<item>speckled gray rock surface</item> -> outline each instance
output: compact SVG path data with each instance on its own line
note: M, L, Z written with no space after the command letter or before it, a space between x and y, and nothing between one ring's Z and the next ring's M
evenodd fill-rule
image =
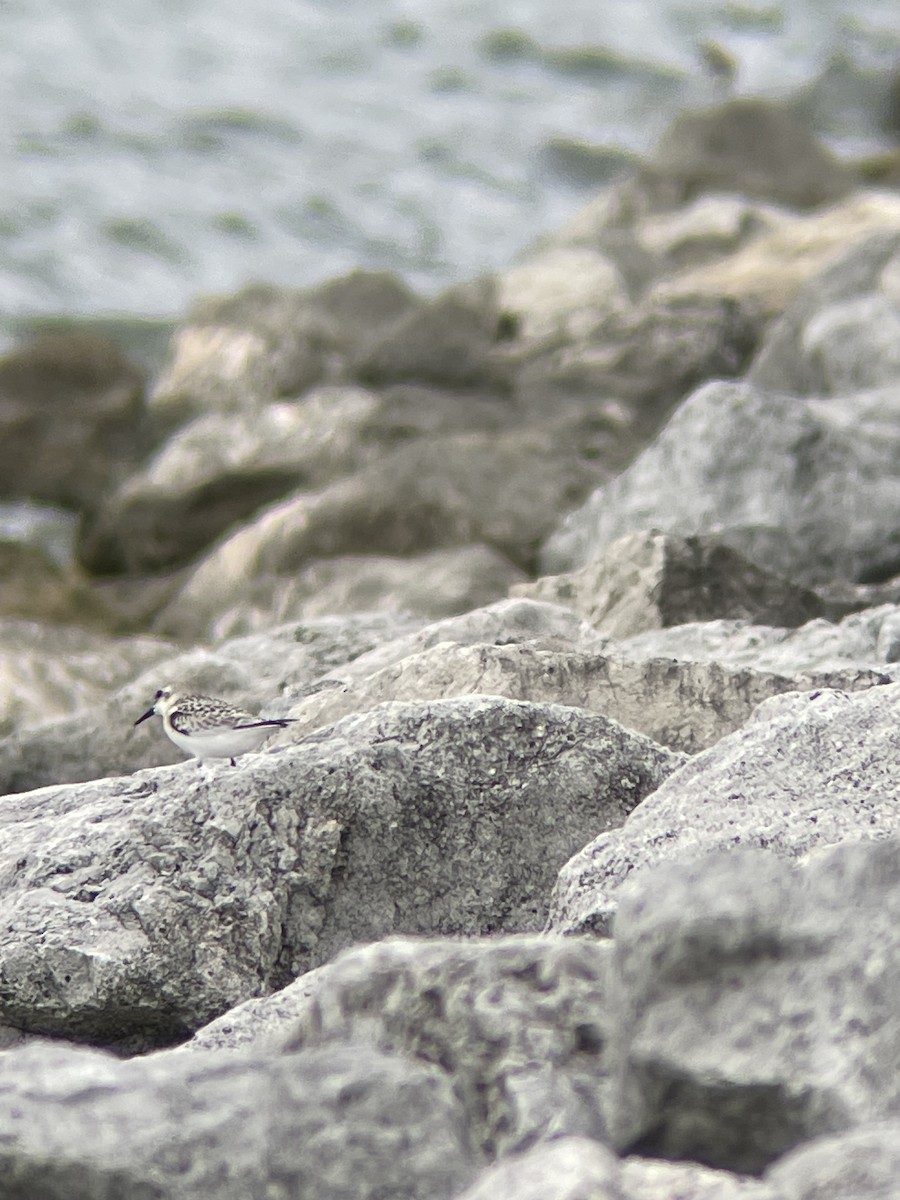
M182 765L7 797L0 811L0 1020L25 1029L136 1047L171 1043L239 1001L280 986L349 944L393 931L468 934L541 928L554 875L567 858L599 829L618 824L679 763L678 757L598 715L572 708L472 697L420 705L391 705L344 721L280 752L244 755L235 767Z
M756 846L793 860L814 849L847 840L900 834L900 811L896 765L900 737L900 685L892 684L853 694L831 691L783 695L764 702L746 726L696 757L674 774L619 828L601 835L574 857L560 872L551 907L550 928L560 931L608 930L623 883L642 868L668 861L690 861L716 850Z
M0 1055L0 1165L3 1195L10 1200L168 1200L255 1200L285 1194L301 1200L366 1200L389 1195L400 1200L452 1200L473 1176L474 1166L460 1115L447 1082L438 1070L363 1048L340 1048L276 1058L240 1056L160 1054L123 1062L97 1051L50 1043L37 1043Z
M900 485L897 464L900 459L900 382L873 392L813 400L764 391L745 382L704 384L680 406L653 443L616 479L593 493L586 503L569 515L544 546L541 569L547 574L571 571L600 556L615 539L635 530L654 528L685 535L716 532L722 540L759 565L807 584L839 577L861 580L880 577L900 556Z
M764 625L795 627L823 614L824 604L814 593L753 564L713 536L683 537L642 529L614 541L603 555L575 571L515 585L511 594L567 605L606 635L620 639L649 630L709 620L742 620Z
M270 997L246 1003L201 1030L184 1049L216 1047L292 1051L343 1042L368 1045L443 1067L449 1073L472 1139L491 1159L522 1151L537 1141L565 1135L581 1135L604 1141L607 1135L602 1100L607 1083L605 1065L612 1028L607 1025L613 946L592 938L503 937L461 941L393 939L349 950Z
M668 1158L699 1160L733 1170L756 1172L805 1140L896 1115L900 1086L895 1066L900 1048L896 1003L900 979L897 927L900 910L899 837L886 840L847 843L816 853L802 869L759 850L714 855L692 863L672 863L641 874L625 892L615 927L618 975L618 1023L611 1064L621 1089L614 1098L612 1133L617 1145Z

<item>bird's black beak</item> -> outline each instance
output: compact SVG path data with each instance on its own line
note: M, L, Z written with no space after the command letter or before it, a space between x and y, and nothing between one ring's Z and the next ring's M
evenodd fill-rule
M155 707L151 707L140 717L134 722L135 727L136 726L153 716L155 712Z

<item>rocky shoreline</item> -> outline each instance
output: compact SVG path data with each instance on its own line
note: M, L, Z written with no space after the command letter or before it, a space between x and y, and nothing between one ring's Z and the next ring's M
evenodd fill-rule
M234 296L200 300L175 331L164 368L150 381L111 342L90 333L47 334L0 359L0 449L5 499L56 506L80 517L72 562L11 536L0 547L0 1192L14 1199L250 1197L607 1200L876 1200L899 1175L900 803L893 809L900 733L900 192L870 187L775 103L737 100L679 118L651 157L508 271L423 300L392 276L359 272L306 290L254 285ZM197 769L151 726L130 727L164 682L296 720L260 753Z

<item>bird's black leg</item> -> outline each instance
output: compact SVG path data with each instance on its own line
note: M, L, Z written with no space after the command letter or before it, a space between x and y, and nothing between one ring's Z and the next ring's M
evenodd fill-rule
M236 761L234 757L230 757L230 764L232 767L236 767Z

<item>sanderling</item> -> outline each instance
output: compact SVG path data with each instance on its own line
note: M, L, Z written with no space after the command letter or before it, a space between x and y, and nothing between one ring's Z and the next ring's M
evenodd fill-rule
M168 686L156 691L153 705L134 722L135 726L157 714L162 717L165 733L179 749L203 762L206 758L228 758L234 767L236 756L258 749L275 728L284 728L293 718L264 719L232 705L224 700L203 695L178 693Z

